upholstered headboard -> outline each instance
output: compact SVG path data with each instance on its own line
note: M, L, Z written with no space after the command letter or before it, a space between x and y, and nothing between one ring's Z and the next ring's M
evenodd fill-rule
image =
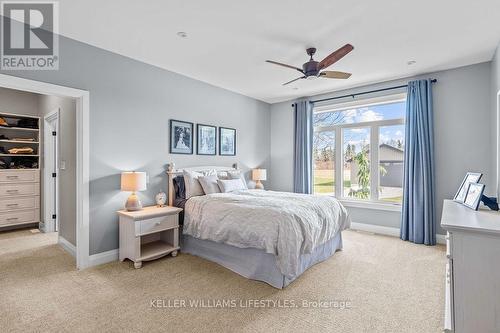
M170 163L167 170L168 180L168 202L169 206L173 206L175 195L175 191L173 183L173 179L177 176L182 175L184 170L189 171L194 171L202 173L207 171L216 170L217 172L232 171L238 170L238 166L235 162L232 167L210 166L187 167L185 168L176 168L174 163Z

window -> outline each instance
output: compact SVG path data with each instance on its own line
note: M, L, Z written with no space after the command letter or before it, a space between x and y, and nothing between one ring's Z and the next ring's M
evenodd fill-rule
M406 106L406 95L399 94L376 99L324 106L314 106L314 139L313 143L314 193L321 194L330 194L344 199L376 201L390 203L401 203L403 191L402 186L403 177L404 137L404 118Z

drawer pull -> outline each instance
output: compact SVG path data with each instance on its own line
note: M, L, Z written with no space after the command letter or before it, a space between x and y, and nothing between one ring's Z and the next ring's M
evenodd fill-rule
M157 222L155 223L157 226L161 225L161 222Z
M20 205L16 203L12 204L8 204L5 206L10 207L16 207Z
M20 218L14 217L12 217L10 218L5 219L8 221L15 221L19 219Z
M14 190L8 190L5 192L10 193L17 193L20 191L16 189Z
M7 179L18 179L19 177L15 175L13 176L6 176Z

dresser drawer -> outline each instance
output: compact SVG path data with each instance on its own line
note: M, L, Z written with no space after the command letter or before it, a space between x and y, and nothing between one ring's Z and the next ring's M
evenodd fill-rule
M0 213L0 226L20 224L27 223L31 223L29 222L35 223L39 222L40 216L39 209L32 209L34 210L18 211L19 212Z
M23 209L35 209L39 208L40 204L40 196L32 196L30 197L24 197L5 199L0 199L0 212L4 212L9 211Z
M39 183L24 183L20 184L3 184L0 187L0 198L5 198L23 195L25 196L32 195L39 195Z
M160 217L148 219L149 220L136 221L136 235L142 235L156 232L173 228L178 226L178 215L170 215L168 216ZM139 224L139 228L137 228L137 224Z
M2 170L0 173L0 183L25 182L39 182L39 170Z
M452 234L449 232L448 231L445 237L446 241L446 256L448 259L452 259Z

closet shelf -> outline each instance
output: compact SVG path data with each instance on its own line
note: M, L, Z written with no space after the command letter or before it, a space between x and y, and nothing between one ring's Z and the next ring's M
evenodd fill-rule
M14 140L10 140L0 139L0 142L12 143L29 144L37 144L40 142L38 141L30 141Z
M12 126L6 127L8 126L0 126L0 129L11 130L21 130L35 132L39 132L39 129L32 128L16 127Z
M0 154L0 157L17 157L15 156L22 157L36 157L40 156L37 154Z

